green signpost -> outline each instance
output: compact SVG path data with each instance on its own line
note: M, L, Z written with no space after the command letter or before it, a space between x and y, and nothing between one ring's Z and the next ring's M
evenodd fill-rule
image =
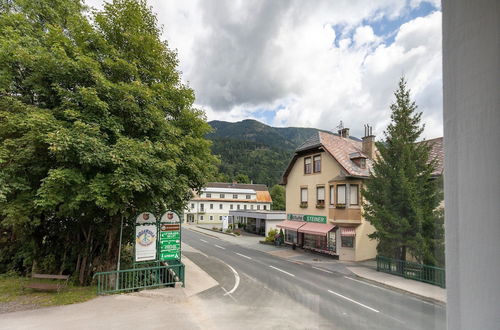
M160 229L159 252L159 261L180 260L181 258L181 242L180 219L176 212L171 211L167 211L160 219Z

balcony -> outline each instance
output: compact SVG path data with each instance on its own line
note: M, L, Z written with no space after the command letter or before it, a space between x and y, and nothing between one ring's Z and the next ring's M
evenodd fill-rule
M329 219L333 219L333 223L338 224L360 224L362 217L360 208L345 208L345 204L343 208L329 208Z

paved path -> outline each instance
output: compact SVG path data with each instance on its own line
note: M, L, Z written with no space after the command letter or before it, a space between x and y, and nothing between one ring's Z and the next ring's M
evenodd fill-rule
M219 296L229 297L234 300L230 306L245 306L256 309L262 304L266 303L266 296L259 292L262 285L269 290L269 296L283 296L295 303L290 305L274 305L276 318L282 319L283 312L292 310L295 316L300 315L300 320L306 320L306 324L296 323L297 328L307 327L314 328L359 329L445 329L445 310L442 306L427 302L406 294L394 291L363 281L356 277L328 269L324 264L313 265L280 257L197 232L183 229L183 241L204 254L187 255L196 263L219 282L223 290L219 292L215 291L208 293L214 301ZM227 266L222 268L212 260L219 260Z

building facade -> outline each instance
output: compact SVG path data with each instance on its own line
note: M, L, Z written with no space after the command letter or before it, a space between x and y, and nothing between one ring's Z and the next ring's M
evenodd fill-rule
M324 132L318 132L303 143L296 151L284 174L282 183L286 188L286 208L287 220L277 226L285 229L285 241L290 244L296 244L305 248L336 256L341 260L356 261L371 259L376 256L377 242L367 236L376 230L370 223L363 218L361 191L364 184L369 177L376 153L375 138L371 133L371 128L367 128L362 140L349 136L349 129L342 129L336 134ZM427 141L432 144L431 158L436 158L438 162L435 175L439 177L442 173L442 138Z
M206 187L204 188L190 200L184 213L184 221L188 223L220 225L225 217L229 216L229 212L233 210L251 211L270 210L271 208L272 200L266 185L254 184L222 183L207 183Z

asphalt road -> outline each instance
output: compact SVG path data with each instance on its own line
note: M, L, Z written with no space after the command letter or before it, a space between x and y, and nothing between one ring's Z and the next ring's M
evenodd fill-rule
M201 298L213 305L220 303L227 312L231 306L241 313L248 313L248 317L252 317L254 328L266 328L266 320L259 318L259 312L267 318L271 315L286 328L372 329L446 329L445 308L403 293L398 292L363 281L354 276L350 276L302 263L298 263L274 256L270 254L241 246L187 229L183 229L182 241L202 253L184 252L190 259L218 281L220 285L202 294ZM230 318L231 314L220 311L220 320L222 325L224 316Z

